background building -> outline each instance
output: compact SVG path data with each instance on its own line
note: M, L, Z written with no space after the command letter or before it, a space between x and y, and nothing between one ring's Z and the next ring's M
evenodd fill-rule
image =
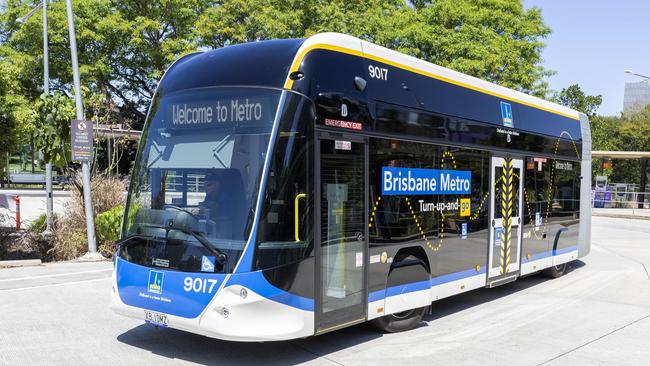
M625 84L624 97L624 105L623 109L624 113L633 113L638 111L645 107L648 104L650 104L650 81L642 81L640 82L629 82Z

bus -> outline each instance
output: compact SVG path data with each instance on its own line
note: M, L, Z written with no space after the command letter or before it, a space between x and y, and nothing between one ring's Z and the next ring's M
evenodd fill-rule
M131 179L120 239L114 258L111 308L121 314L158 326L178 329L220 339L238 341L276 341L317 335L368 321L387 333L415 328L435 301L479 288L498 286L539 271L554 278L564 274L571 262L588 254L590 247L591 138L587 116L572 109L456 72L344 34L322 33L303 39L259 41L186 55L175 62L161 78L149 110Z

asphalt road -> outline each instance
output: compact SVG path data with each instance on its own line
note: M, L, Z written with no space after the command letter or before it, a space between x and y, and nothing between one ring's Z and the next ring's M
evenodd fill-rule
M441 365L641 365L650 363L650 223L646 221L594 217L592 252L566 276L552 280L534 276L492 289L481 289L435 303L434 315L428 315L418 329L398 334L381 334L365 324L309 339L270 343L237 343L221 341L179 331L158 329L114 314L108 309L111 263L65 263L26 268L0 269L0 365L65 364L156 365L179 364L242 364L287 365L300 364L329 365L392 364Z

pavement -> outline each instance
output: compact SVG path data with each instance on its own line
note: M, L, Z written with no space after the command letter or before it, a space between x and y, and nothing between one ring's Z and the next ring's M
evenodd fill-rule
M650 226L646 221L599 217L593 217L592 252L576 264L571 272L556 280L533 275L493 289L481 289L436 302L432 316L428 315L418 328L404 333L383 334L364 324L319 336L300 340L266 343L238 343L222 341L171 329L158 329L140 321L121 317L109 310L111 263L62 263L0 270L0 365L41 365L50 364L73 365L246 365L253 364L276 365L390 365L397 364L420 365L641 365L650 363Z
M643 209L621 208L592 208L592 216L610 217L619 218L637 219L650 220L650 209L647 208Z
M14 199L19 194L21 203L21 225L24 229L31 222L45 212L46 198L46 194L45 190L31 189L0 189L0 195L5 195L10 204L9 211L12 221L12 227L15 220L15 212ZM71 191L53 190L53 212L58 215L63 215L65 211L65 205L70 199Z

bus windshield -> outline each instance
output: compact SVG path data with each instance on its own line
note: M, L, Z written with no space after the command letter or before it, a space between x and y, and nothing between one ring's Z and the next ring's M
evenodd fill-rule
M126 259L145 265L187 271L206 272L230 271L241 254L250 233L264 162L281 91L269 88L217 88L187 90L168 95L161 90L153 102L142 140L144 145L139 152L130 188L123 237L150 238L146 240L133 240L123 246L121 255L126 255Z

